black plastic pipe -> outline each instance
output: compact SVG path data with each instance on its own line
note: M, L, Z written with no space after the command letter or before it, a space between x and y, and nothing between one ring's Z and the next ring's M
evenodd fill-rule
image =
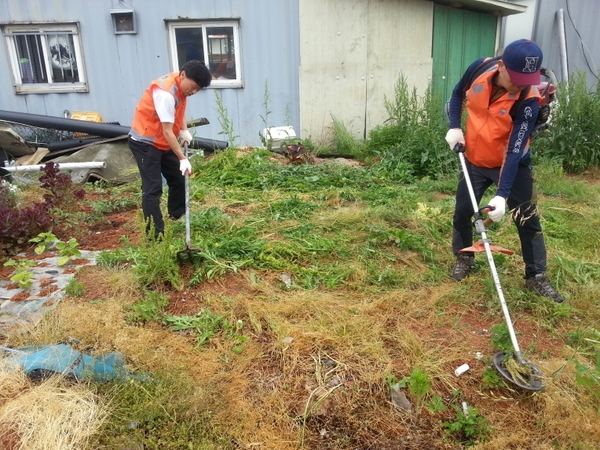
M121 126L108 123L102 123L51 116L15 112L0 110L0 121L4 121L17 123L44 128L57 129L61 130L86 133L92 136L98 136L112 138L129 135L130 127ZM196 149L213 150L221 150L228 147L228 142L224 141L196 137L190 144L190 148Z
M45 128L87 133L94 136L109 137L117 137L129 134L130 127L111 124L102 123L42 115L6 111L0 110L0 120L40 127Z
M201 149L209 151L222 150L226 149L229 145L227 141L223 141L204 138L194 137L192 141L189 146L190 148L195 149Z
M46 145L49 151L52 152L79 147L90 144L100 142L100 143L107 140L103 138L89 138L87 139L70 139L52 142L48 142Z

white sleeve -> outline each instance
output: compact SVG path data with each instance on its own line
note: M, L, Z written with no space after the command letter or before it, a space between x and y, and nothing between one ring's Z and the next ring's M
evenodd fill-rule
M174 123L175 109L175 100L173 96L167 92L155 85L152 92L155 109L159 118L161 122Z

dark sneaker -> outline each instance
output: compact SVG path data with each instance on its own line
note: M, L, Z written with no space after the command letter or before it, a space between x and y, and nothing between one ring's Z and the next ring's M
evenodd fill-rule
M451 275L452 278L457 281L460 281L465 278L473 267L475 262L474 256L462 255L458 255L456 262L452 270Z
M182 214L178 216L174 216L170 214L168 215L168 219L173 221L177 221L183 217L184 217L185 213Z
M534 291L540 295L546 297L550 298L557 303L562 303L564 299L550 284L547 276L543 274L538 274L533 277L526 279L526 287Z

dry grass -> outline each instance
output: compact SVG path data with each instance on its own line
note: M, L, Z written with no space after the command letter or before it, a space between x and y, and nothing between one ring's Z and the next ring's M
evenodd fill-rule
M21 371L12 370L0 361L0 448L7 450L78 450L84 448L90 437L97 433L107 416L107 410L84 385L69 385L60 377L53 377L36 386Z
M398 412L391 403L385 376L391 373L399 379L409 375L413 367L420 367L432 377L432 392L448 400L459 391L470 405L480 409L495 429L490 441L475 447L485 449L551 449L553 439L574 443L572 448L588 449L600 441L600 420L590 406L593 401L574 381L574 368L568 365L548 380L546 390L531 396L499 389L481 389L478 381L485 366L473 359L475 348L490 356L494 353L486 338L474 341L477 335L470 332L449 335L449 330L460 331L454 315L439 315L440 305L446 305L455 285L376 294L372 293L282 290L275 279L250 277L244 280L238 294L229 290L224 298L218 295L219 283L201 297L214 312L243 320L250 339L241 354L234 354L219 341L197 351L189 337L171 332L157 325L136 326L125 323L126 309L136 298L135 284L127 274L93 267L80 278L89 285L101 286L101 291L88 294L85 301L68 298L36 328L37 340L56 341L65 336L77 336L81 346L123 352L137 368L152 372L177 373L195 379L196 391L190 400L192 409L212 411L212 421L225 429L241 445L256 444L252 448L286 450L301 448L331 448L327 442L353 442L366 448L392 449L397 441L408 439L406 448L456 448L440 425L442 420L452 420L451 411L434 415L425 410L416 427L414 415ZM482 321L477 307L467 307L459 316L460 326L475 329ZM535 363L548 375L559 369L561 359ZM471 364L472 370L458 379L452 374L454 368L466 361ZM96 298L102 302L87 303Z

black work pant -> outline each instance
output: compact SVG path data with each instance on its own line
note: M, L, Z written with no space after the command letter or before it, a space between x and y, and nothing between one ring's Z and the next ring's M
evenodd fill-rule
M507 204L510 209L513 220L517 228L521 244L522 255L525 266L525 278L529 278L546 271L547 265L546 249L539 217L537 210L532 169L529 164L520 164ZM473 242L473 221L474 209L463 173L461 172L456 195L456 205L453 220L452 250L456 256L461 249L471 246ZM493 184L497 185L501 168L490 169L474 166L465 159L477 204L479 204L487 188Z
M151 219L156 235L164 232L164 223L160 207L160 201L162 194L162 175L166 180L168 187L167 211L170 217L178 218L185 214L185 182L184 177L181 173L179 160L172 150L165 151L158 149L152 145L134 140L130 137L128 141L129 146L136 160L141 177L142 185L142 209L146 222L149 228Z

